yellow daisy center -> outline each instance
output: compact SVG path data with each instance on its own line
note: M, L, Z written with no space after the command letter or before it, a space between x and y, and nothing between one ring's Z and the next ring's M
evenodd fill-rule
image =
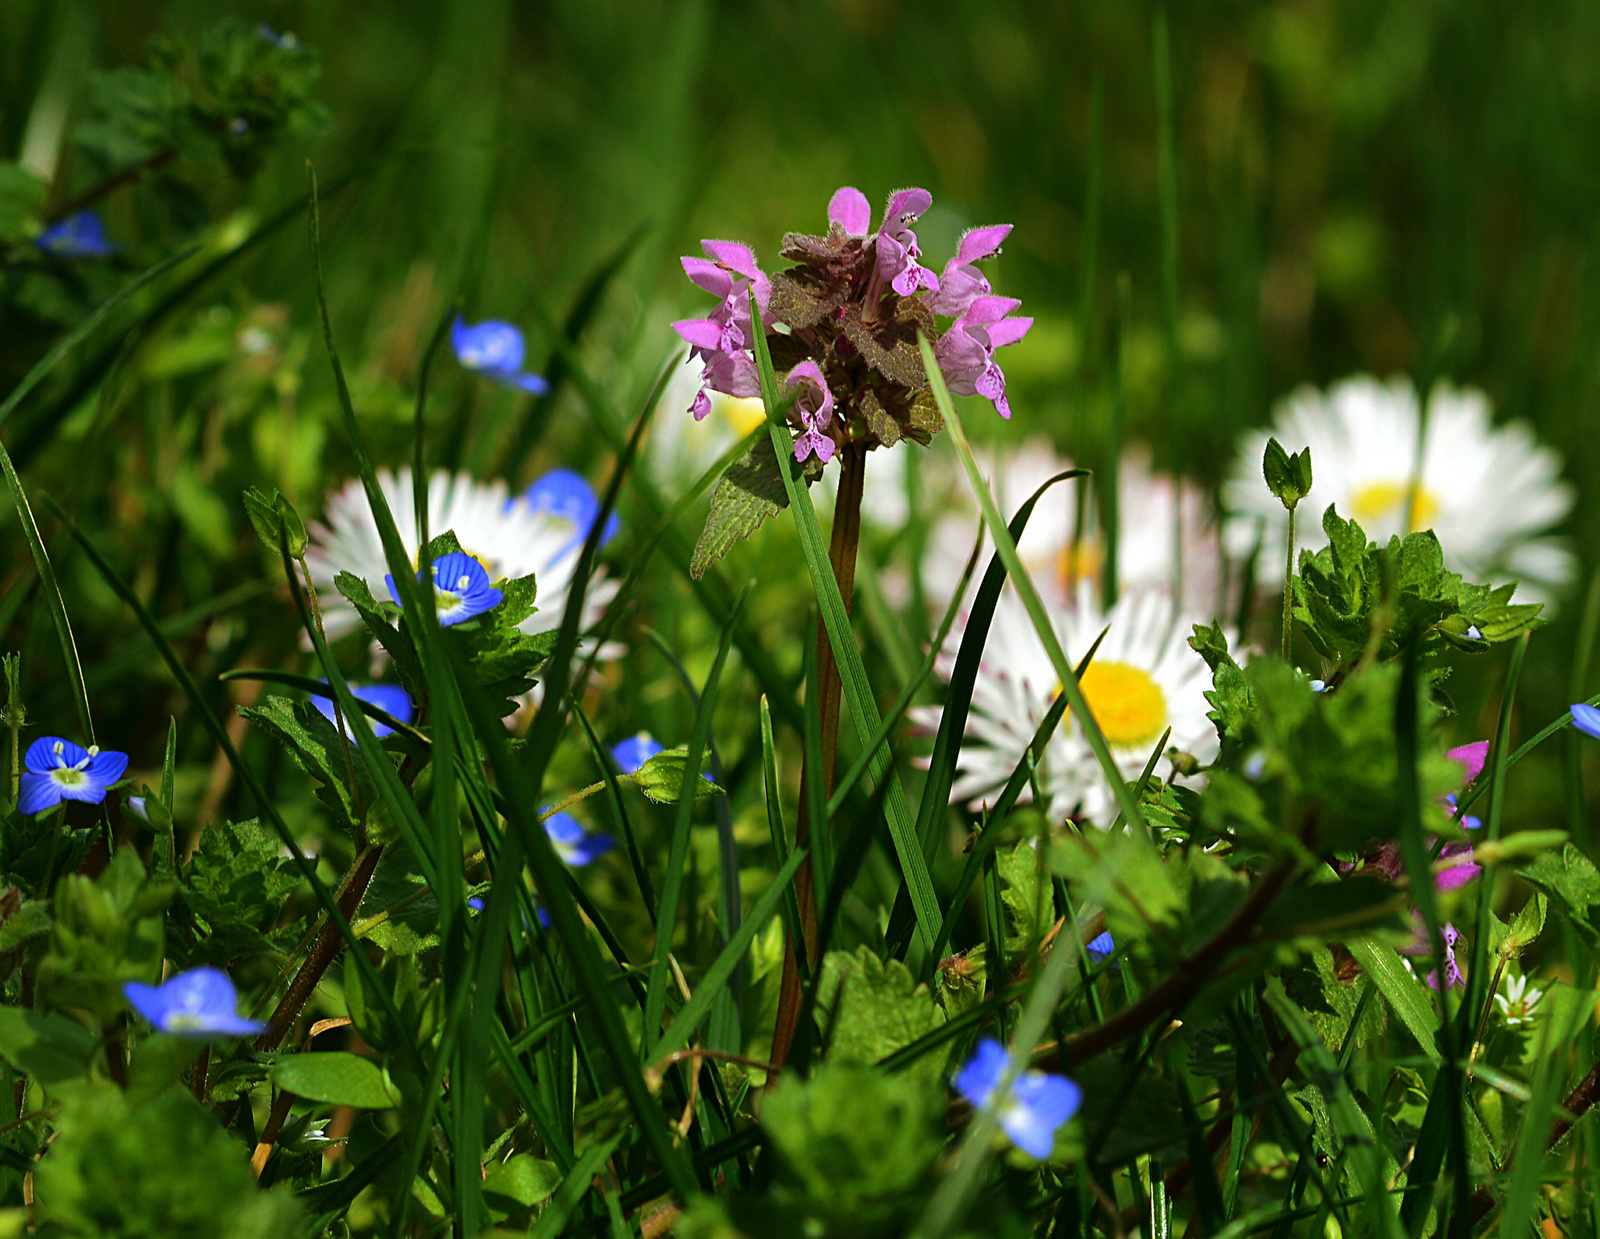
M1147 745L1158 738L1169 721L1165 694L1148 671L1131 664L1113 661L1093 661L1080 678L1080 687L1090 710L1110 744L1123 747Z
M1367 526L1372 526L1391 518L1403 522L1407 503L1411 500L1412 488L1410 483L1378 482L1366 486L1355 492L1350 501L1350 514L1359 522ZM1436 499L1420 486L1416 489L1407 532L1430 527L1439 513L1440 505Z

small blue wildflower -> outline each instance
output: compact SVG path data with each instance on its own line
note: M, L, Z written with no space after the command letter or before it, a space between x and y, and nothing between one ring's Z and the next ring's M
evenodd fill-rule
M1464 636L1469 640L1478 641L1484 640L1483 634L1476 625L1469 625Z
M611 748L612 755L622 775L630 775L635 773L653 757L663 751L663 746L647 732L641 731L635 735L624 740Z
M122 777L129 763L127 753L100 750L96 745L87 749L59 737L44 737L31 744L25 756L17 806L19 812L26 815L53 808L67 800L102 803L108 788Z
M215 1034L241 1036L264 1032L266 1024L238 1016L236 990L227 974L213 967L201 967L177 975L162 985L153 987L133 982L124 983L124 992L129 1003L160 1031L173 1034L203 1036Z
M124 797L122 802L124 810L139 821L147 823L150 821L146 805L147 797L137 796L135 797Z
M114 251L105 236L103 224L99 216L90 211L83 211L65 217L49 227L36 239L35 244L41 249L58 257L70 259L107 257Z
M414 716L412 702L407 692L397 685L379 684L360 685L350 684L350 691L357 699L377 707L403 723L410 724ZM336 721L332 697L313 696L313 704L320 713L331 722ZM394 729L368 716L368 723L375 738L381 738L391 734ZM349 722L345 722L346 739L354 738Z
M300 44L296 36L292 33L287 33L280 34L266 24L260 24L257 29L258 36L282 50L293 51L300 49Z
M548 382L540 376L522 371L525 352L524 338L520 330L508 322L491 320L470 326L458 315L452 327L451 343L461 365L497 382L517 387L536 395L545 395L549 389Z
M532 514L545 513L570 520L575 530L573 538L558 554L556 558L580 547L588 537L598 516L600 504L592 488L582 476L568 469L555 469L534 480L523 497ZM620 531L620 521L614 511L609 517L600 541L602 547Z
M1311 690L1315 693L1322 693L1326 691L1327 686L1325 681L1320 679L1313 679L1310 683Z
M1077 1111L1081 1102L1081 1090L1077 1084L1062 1076L1027 1069L1012 1084L1009 1096L999 1104L997 1117L1002 1128L1013 1143L1034 1158L1044 1160L1050 1156L1056 1131ZM973 1106L980 1109L988 1104L1008 1065L1008 1054L997 1040L984 1037L971 1058L955 1077L953 1086Z
M1108 931L1103 932L1085 946L1086 951L1090 956L1103 958L1112 954L1115 949L1114 939Z
M485 906L485 901L480 897L473 896L467 900L467 907L474 912L482 912Z
M433 561L432 570L438 620L443 627L457 624L490 610L499 604L503 597L502 591L492 587L486 570L476 558L463 552L451 552ZM385 578L390 595L397 604L401 601L392 574L388 574ZM423 574L419 570L418 579L423 580Z
M1573 724L1576 729L1593 737L1600 738L1600 709L1583 703L1575 703L1570 708Z
M570 815L558 812L545 820L544 827L557 853L566 863L575 867L586 866L611 849L613 842L609 836L603 833L590 834Z

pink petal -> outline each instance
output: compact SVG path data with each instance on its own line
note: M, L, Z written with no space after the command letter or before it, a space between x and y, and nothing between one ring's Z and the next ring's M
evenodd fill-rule
M702 242L703 248L709 257L718 263L745 277L753 279L760 274L756 258L752 250L742 243L707 240Z
M1017 299L998 296L984 296L975 300L963 317L963 322L970 326L986 326L998 322L1021 306L1021 302Z
M826 391L826 385L824 377L818 365L813 360L805 360L793 367L786 378L785 383L787 387L793 387L803 383L809 383L820 391Z
M725 299L732 291L733 281L729 273L715 263L703 258L685 256L681 260L685 272L696 285L712 295Z
M671 326L682 338L696 347L713 351L718 350L721 344L723 331L722 325L711 319L675 321Z
M1480 774L1485 764L1490 742L1485 740L1472 743L1449 750L1445 755L1462 766L1464 773L1464 782L1470 782Z
M959 243L956 261L961 264L969 264L991 256L996 252L1014 226L1008 224L977 228L970 230L963 235Z
M864 237L870 230L871 208L866 196L855 187L845 186L836 191L829 203L828 216L830 223L839 223L847 234Z
M883 228L893 228L904 216L919 217L930 208L932 200L931 195L928 191L918 188L911 188L898 191L891 196L886 210Z
M1008 318L989 326L988 332L992 347L996 349L1014 344L1026 336L1034 321L1031 317Z
M696 421L702 421L710 411L710 402L705 388L703 386L697 393L690 410Z

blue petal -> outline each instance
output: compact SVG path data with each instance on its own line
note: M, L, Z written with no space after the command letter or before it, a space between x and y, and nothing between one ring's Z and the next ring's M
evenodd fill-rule
M1600 709L1581 703L1575 703L1570 708L1574 727L1583 732L1593 737L1600 738Z
M452 346L462 367L487 373L520 371L524 356L524 343L522 333L513 324L495 319L470 326L458 315L452 327Z
M113 248L105 238L103 224L97 215L88 210L68 216L47 229L34 242L39 248L63 258L87 258L108 256Z
M568 863L576 867L588 866L613 848L613 841L609 835L602 833L586 834L579 842L570 847L567 857Z
M399 686L383 684L359 685L351 684L350 691L357 699L376 706L400 721L409 724L413 718L413 707L408 693ZM315 708L332 723L336 717L331 697L316 695L311 699ZM369 717L368 724L375 738L382 738L393 733L393 728ZM347 721L345 729L346 738L353 739L353 733Z
M575 536L562 553L581 545L587 538L598 515L600 503L593 490L581 475L566 469L555 469L534 481L525 493L525 500L532 513L546 512L573 521ZM602 547L620 531L620 520L614 512L609 517L600 541Z
M1114 941L1110 932L1103 932L1090 942L1086 944L1086 950L1089 954L1104 956L1112 954L1115 949Z
M102 750L91 758L83 771L89 780L103 789L118 781L126 771L129 763L129 757L126 753L108 750Z
M133 982L126 982L123 988L125 996L132 1007L149 1022L159 1028L165 1020L170 1004L165 986L154 987Z
M663 751L663 747L647 732L643 731L622 741L611 749L612 755L622 774L627 775L635 773L651 758Z
M980 1108L986 1104L1007 1066L1008 1056L1001 1044L993 1038L983 1038L972 1056L956 1076L953 1082L955 1088L973 1107Z
M569 845L577 844L584 837L584 829L576 820L566 813L557 812L543 822L548 837L556 844Z
M537 396L543 396L549 393L549 383L540 375L524 372L500 372L493 377Z
M1048 1158L1052 1150L1055 1133L1077 1110L1081 1101L1081 1091L1075 1083L1062 1076L1030 1071L1019 1077L1013 1088L1013 1103L1005 1108L1001 1116L1002 1127L1015 1144L1030 1155L1041 1160Z
M24 758L24 765L27 770L42 774L54 769L73 766L89 757L87 751L79 745L59 737L47 736L39 739L29 746ZM54 747L58 744L62 746L59 755Z
M21 775L17 810L24 815L30 815L57 806L62 800L61 790L54 780L47 775L30 771Z

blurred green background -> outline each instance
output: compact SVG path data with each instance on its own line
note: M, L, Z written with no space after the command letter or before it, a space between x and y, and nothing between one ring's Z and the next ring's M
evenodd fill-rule
M676 264L703 236L747 239L771 266L784 230L820 230L829 193L849 182L879 203L895 186L926 185L936 201L918 231L937 266L965 226L1010 220L1017 228L990 277L1038 320L1008 363L1015 421L981 418L982 434L1044 434L1093 462L1106 439L1111 378L1121 361L1130 436L1151 442L1157 465L1220 481L1241 428L1261 422L1290 387L1366 371L1475 383L1564 452L1581 497L1570 531L1588 569L1595 561L1600 252L1600 5L1570 0L1518 7L1478 0L1316 0L1169 6L1089 0L645 4L633 0L261 3L11 0L0 9L0 144L16 159L42 108L77 114L91 70L140 60L153 37L195 44L223 13L292 33L321 56L325 134L283 144L248 185L200 168L190 220L143 183L118 191L105 213L129 272L191 234L215 244L302 202L307 155L328 186L354 175L326 204L324 244L334 326L382 460L404 460L418 358L443 305L459 292L471 317L507 317L528 326L535 369L552 355L530 306L565 315L608 255L625 256L582 340L582 354L623 408L633 407L675 342L667 323L705 307ZM30 486L55 493L102 540L160 615L179 616L266 575L236 497L245 484L279 485L310 515L350 469L316 332L305 234L297 219L200 292L133 352L115 387L50 425L21 413L6 430ZM531 419L518 397L469 384L443 366L431 417L439 460L518 481L559 462L599 475L607 454L571 388ZM95 577L64 551L70 596L103 709L147 768L176 699ZM293 625L263 628L260 599L185 631L189 654L206 666L294 659ZM1572 699L1573 657L1584 582L1533 645L1522 698L1536 727ZM38 710L68 716L43 607L5 613L9 643L32 652ZM1498 663L1455 680L1467 739L1492 715ZM1085 278L1096 96L1103 100L1103 178L1096 262ZM45 327L18 320L0 343L0 363L13 378L36 356ZM664 571L648 621L693 644L705 634L664 603L684 587ZM1528 804L1559 804L1556 752L1517 771ZM7 512L6 585L25 576L26 552ZM92 180L65 146L55 198ZM1157 90L1161 23L1169 23L1171 100ZM1162 237L1162 186L1177 194L1177 236ZM251 323L270 345L252 359L236 346ZM1125 272L1132 315L1117 331L1116 287ZM663 706L624 700L615 725ZM770 626L794 594L756 604ZM1164 183L1163 132L1175 136Z

